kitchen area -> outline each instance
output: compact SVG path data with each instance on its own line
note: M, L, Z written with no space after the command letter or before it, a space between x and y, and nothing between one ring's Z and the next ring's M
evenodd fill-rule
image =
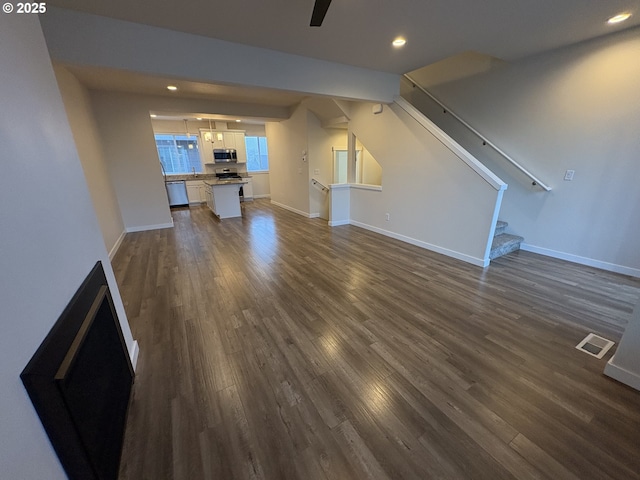
M152 124L170 208L194 206L204 204L220 219L232 218L242 216L241 203L254 200L254 176L256 176L260 198L269 196L268 170L248 173L247 165L247 146L245 139L249 133L250 157L255 153L251 148L255 139L264 138L265 148L264 125L240 125L238 121L230 122L210 121L197 118L183 118L182 120L152 117Z

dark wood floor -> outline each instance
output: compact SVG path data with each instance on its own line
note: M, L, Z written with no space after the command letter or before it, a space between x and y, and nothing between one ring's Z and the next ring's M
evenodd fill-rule
M640 293L639 280L522 252L496 260L485 270L350 226L330 228L320 219L309 220L261 201L244 205L244 219L216 220L204 206L174 211L175 228L128 234L113 263L132 330L141 350L121 465L121 479L395 479L640 479L640 394L602 375L606 362L577 351L574 347L590 330L617 341Z

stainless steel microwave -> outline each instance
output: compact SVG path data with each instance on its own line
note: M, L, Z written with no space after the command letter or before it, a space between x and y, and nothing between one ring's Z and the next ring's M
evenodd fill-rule
M237 162L237 153L235 149L213 149L214 161L216 163L230 163Z

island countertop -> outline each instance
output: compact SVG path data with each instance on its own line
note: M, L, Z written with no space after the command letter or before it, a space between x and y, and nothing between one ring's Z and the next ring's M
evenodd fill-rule
M240 179L208 179L204 180L204 183L213 187L217 186L226 185L240 185L247 184L248 180L244 178Z
M188 181L196 181L215 182L218 178L215 173L199 173L194 175L192 174L170 174L166 175L166 181L179 181L183 180ZM251 178L248 174L243 172L237 174L244 179ZM239 179L233 179L236 180L241 180Z
M216 180L216 175L207 173L199 173L195 175L191 174L170 174L166 175L166 181L195 181L212 180Z

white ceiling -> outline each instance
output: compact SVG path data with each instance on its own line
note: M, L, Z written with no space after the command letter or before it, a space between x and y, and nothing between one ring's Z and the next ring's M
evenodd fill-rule
M305 94L263 88L213 84L209 83L190 81L182 79L178 82L180 86L179 92L170 92L165 86L176 83L176 79L120 70L76 65L62 65L68 70L82 83L90 89L163 96L224 101L227 102L256 104L280 107L290 107L299 103L306 98Z
M400 74L416 69L461 52L472 50L505 60L512 60L602 35L640 24L640 0L333 0L321 28L308 27L314 0L134 0L89 1L85 0L50 0L48 4L56 6L159 27L351 65ZM631 11L634 15L626 22L615 27L605 23L607 18L622 11ZM401 50L394 49L389 43L398 35L404 35L409 43Z
M111 0L107 1L67 0L48 0L49 5L193 34L396 74L402 74L464 52L473 51L503 60L513 60L634 26L640 25L640 0L333 0L321 28L308 27L314 0L161 0ZM207 83L181 78L179 92L171 93L165 88L173 79L128 71L77 65L65 65L83 84L92 89L209 100L290 108L309 96L304 94L279 90ZM608 25L605 19L624 11L632 12L631 19L617 26ZM406 36L408 43L403 49L394 49L390 43L398 35ZM180 113L177 118L202 116L202 112ZM261 122L265 119L238 115L246 120ZM210 118L229 120L236 118L219 115ZM169 118L176 114L158 113Z

